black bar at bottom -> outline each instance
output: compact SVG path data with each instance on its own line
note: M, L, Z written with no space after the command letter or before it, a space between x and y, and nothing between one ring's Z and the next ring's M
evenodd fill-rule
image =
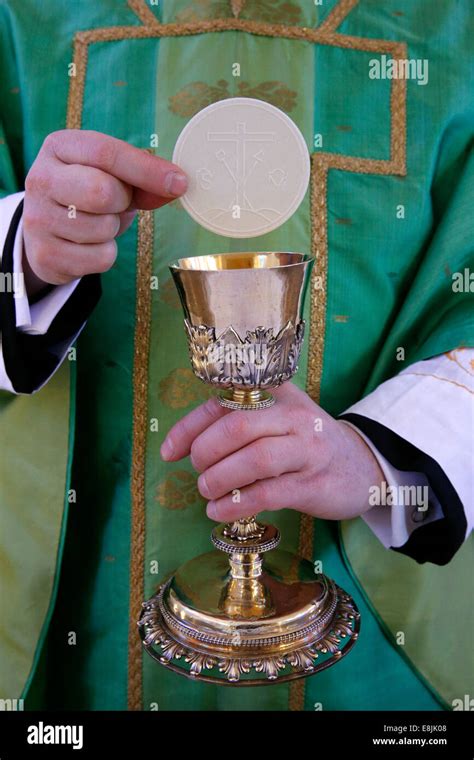
M25 757L104 757L109 760L114 756L129 756L129 749L133 752L132 759L199 751L211 756L234 753L268 757L272 751L301 756L302 750L314 756L334 758L351 757L350 752L360 752L362 757L389 757L452 758L456 760L474 759L473 716L471 712L317 712L292 713L284 712L159 712L39 712L1 711L0 716L0 760L19 760Z

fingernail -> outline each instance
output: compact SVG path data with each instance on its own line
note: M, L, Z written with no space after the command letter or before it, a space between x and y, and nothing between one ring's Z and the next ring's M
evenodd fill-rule
M198 490L200 491L201 495L205 497L205 498L209 496L209 491L206 480L204 473L203 475L202 473L198 479Z
M188 184L187 176L183 173L174 171L170 172L166 175L164 186L167 193L172 196L180 196L186 191Z
M207 505L207 514L210 519L216 520L218 519L217 514L217 509L216 504L214 501L210 501Z
M174 448L170 439L166 438L163 443L160 450L161 455L163 460L168 460L172 458L174 454Z

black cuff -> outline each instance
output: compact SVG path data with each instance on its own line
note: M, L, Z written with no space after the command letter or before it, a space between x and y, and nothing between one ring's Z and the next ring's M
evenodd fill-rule
M448 563L465 540L467 522L463 506L457 492L441 467L435 460L385 426L359 414L347 413L340 416L340 419L350 422L368 437L382 455L398 470L422 472L428 479L430 487L441 505L444 517L416 528L402 547L392 547L396 551L409 556L419 563L430 562L441 566Z
M0 328L2 335L2 347L5 369L16 393L30 394L38 389L55 371L61 360L55 350L61 344L72 341L99 301L101 294L100 275L94 274L83 277L66 303L53 320L47 332L38 336L25 334L17 330L14 293L12 289L8 292L0 292ZM6 275L10 275L13 283L13 252L15 239L23 208L22 200L12 218L4 246L1 267L4 283L8 280Z

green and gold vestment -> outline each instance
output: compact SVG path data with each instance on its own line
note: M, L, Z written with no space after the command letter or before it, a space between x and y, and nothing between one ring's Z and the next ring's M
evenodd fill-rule
M178 134L192 114L217 99L239 95L264 99L285 110L302 130L312 154L312 190L293 218L279 229L258 239L258 249L312 252L317 259L305 317L310 328L296 381L331 414L339 413L402 368L396 356L398 346L406 347L405 365L474 341L467 299L452 297L450 272L461 271L471 255L463 230L473 206L473 25L468 2L435 3L424 0L327 0L320 6L308 0L228 2L219 0L164 0L156 5L140 0L65 1L1 0L0 177L3 194L18 190L47 133L68 127L102 131L170 158ZM169 426L208 396L209 390L192 377L179 307L167 264L179 256L256 248L256 241L227 240L199 228L175 202L157 212L145 212L120 240L118 261L103 279L103 297L79 340L76 351L41 392L31 397L2 396L0 483L0 697L27 696L27 705L92 709L228 710L233 709L440 709L468 690L455 620L460 615L456 593L442 594L468 571L469 549L466 545L446 568L423 565L384 549L360 519L343 525L313 521L289 510L272 516L283 532L284 546L323 563L323 570L354 595L362 614L362 635L353 653L335 667L299 684L247 689L225 689L183 679L142 656L135 624L142 599L151 596L160 580L186 560L209 549L210 526L190 463L163 464L158 452ZM430 59L430 83L369 78L370 60L381 57ZM240 77L233 76L233 63L240 62ZM151 277L158 277L159 289L150 288ZM401 630L406 643L396 643Z

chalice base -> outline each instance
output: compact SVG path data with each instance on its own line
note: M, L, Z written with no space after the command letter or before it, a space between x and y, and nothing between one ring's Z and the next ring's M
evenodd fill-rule
M336 663L351 650L357 639L360 625L360 616L352 598L325 575L315 573L311 563L291 553L275 548L261 556L261 572L257 577L237 578L230 572L228 557L221 551L212 551L188 561L168 580L159 587L156 594L144 604L138 626L143 645L150 656L162 665L189 678L222 685L245 686L270 685L313 675Z

